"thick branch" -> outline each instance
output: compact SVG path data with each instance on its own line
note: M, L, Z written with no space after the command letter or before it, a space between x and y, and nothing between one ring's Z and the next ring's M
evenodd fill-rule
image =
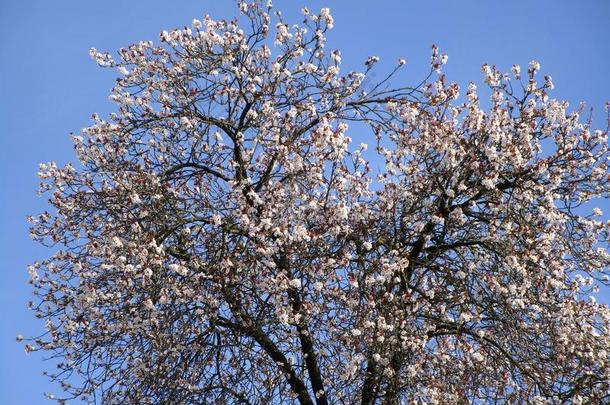
M203 165L196 163L189 162L185 163L177 164L163 173L162 177L168 177L177 172L185 168L191 168L199 170L212 175L221 179L225 181L229 181L229 178L218 171Z
M324 386L313 343L309 329L305 320L301 320L296 326L299 337L302 352L306 365L316 400L316 405L327 405L328 403ZM288 290L293 311L297 313L301 312L302 304L302 300L298 291L295 287ZM283 254L277 261L279 267L286 271L289 276L292 277L287 259Z
M288 382L292 390L296 393L301 405L313 405L306 386L302 380L297 375L291 366L288 360L285 356L267 335L259 328L252 326L247 326L243 324L238 324L219 317L217 321L218 325L228 328L236 332L241 333L254 339L285 374Z

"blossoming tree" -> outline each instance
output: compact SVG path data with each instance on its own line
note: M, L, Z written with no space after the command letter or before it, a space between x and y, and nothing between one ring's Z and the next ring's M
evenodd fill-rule
M61 384L65 397L106 404L264 404L268 403L331 404L601 403L610 400L610 310L590 297L608 278L608 226L587 203L610 195L606 130L593 130L581 111L569 111L565 102L550 98L551 78L538 79L539 64L505 74L486 64L482 69L492 98L484 112L473 83L460 98L458 84L448 82L441 70L447 58L433 46L430 74L419 86L395 86L402 59L390 75L374 84L365 79L379 58L369 57L361 73L340 74L340 52L326 48L325 33L334 23L327 8L316 14L304 9L302 25L289 25L267 5L239 2L240 17L232 21L194 20L192 26L161 33L159 45L144 41L119 50L120 59L93 49L90 54L102 66L117 68L121 75L110 97L119 107L108 119L93 115L94 124L73 138L79 164L60 167L53 163L40 165L41 193L48 193L53 210L31 218L33 238L58 249L53 256L30 267L36 299L31 306L46 323L47 333L27 340L26 350L47 350L60 364L50 376ZM348 134L348 126L359 128L358 145Z

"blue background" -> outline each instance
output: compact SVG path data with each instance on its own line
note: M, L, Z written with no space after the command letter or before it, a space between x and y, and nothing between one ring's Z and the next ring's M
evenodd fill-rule
M88 56L89 47L112 51L136 41L151 39L156 41L160 30L184 26L208 13L215 19L231 18L236 12L233 1L185 0L175 1L145 0L0 0L0 266L3 278L0 294L1 317L0 330L0 404L45 404L42 393L59 391L41 375L45 367L40 354L24 355L23 346L15 343L16 334L32 335L42 331L42 326L25 307L31 293L26 268L27 264L50 254L29 239L25 217L46 208L46 199L35 197L38 163L54 160L61 164L75 160L68 134L88 125L91 112L107 113L113 109L107 98L117 72L98 68ZM342 50L344 70L360 69L367 56L379 55L382 63L393 65L400 56L407 59L409 68L400 76L405 85L419 82L427 67L430 45L435 42L450 57L445 70L449 78L463 86L470 81L481 82L480 66L484 63L494 64L507 71L514 62L525 67L532 58L541 61L543 74L551 74L557 87L552 96L569 100L574 107L583 100L596 109L594 122L605 127L603 106L610 98L609 62L610 2L604 0L590 1L556 0L534 1L338 1L315 2L283 0L274 2L291 23L300 21L297 16L302 5L317 11L322 6L330 7L335 20L335 29L329 33L328 48ZM607 200L601 208L610 211Z

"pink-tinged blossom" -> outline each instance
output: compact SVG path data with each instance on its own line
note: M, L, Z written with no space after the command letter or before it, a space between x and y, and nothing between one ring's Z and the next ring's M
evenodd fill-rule
M516 65L512 65L511 70L515 78L515 79L519 80L521 76L521 70L520 66L515 64Z

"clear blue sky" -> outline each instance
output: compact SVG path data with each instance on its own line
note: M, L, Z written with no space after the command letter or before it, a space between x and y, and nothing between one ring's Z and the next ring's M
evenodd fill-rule
M232 1L192 0L169 1L151 0L1 0L0 6L0 267L4 278L0 288L0 307L3 311L0 327L0 403L10 405L46 403L41 394L46 391L58 392L42 375L44 365L39 355L26 356L15 340L16 334L32 335L43 327L25 307L30 295L26 264L50 254L29 240L25 216L45 209L45 201L35 195L38 162L53 160L62 163L75 160L68 135L88 125L91 112L107 113L112 108L106 96L114 81L114 71L100 69L89 59L88 49L93 46L101 50L115 50L134 41L157 38L159 30L189 24L192 19L208 13L214 18L230 18L236 13ZM480 66L484 63L495 64L507 71L514 62L525 66L532 58L541 61L543 73L552 75L556 86L554 97L568 99L574 107L581 100L597 109L596 122L603 123L603 104L610 99L610 79L608 74L610 62L610 0L485 1L403 1L309 1L277 0L273 3L289 17L295 16L303 5L313 10L326 6L331 8L336 27L329 35L328 48L341 48L345 69L357 69L367 56L375 54L392 65L400 57L407 58L410 68L404 75L405 83L414 83L421 78L429 57L430 44L435 43L450 56L446 74L461 85L481 79Z

